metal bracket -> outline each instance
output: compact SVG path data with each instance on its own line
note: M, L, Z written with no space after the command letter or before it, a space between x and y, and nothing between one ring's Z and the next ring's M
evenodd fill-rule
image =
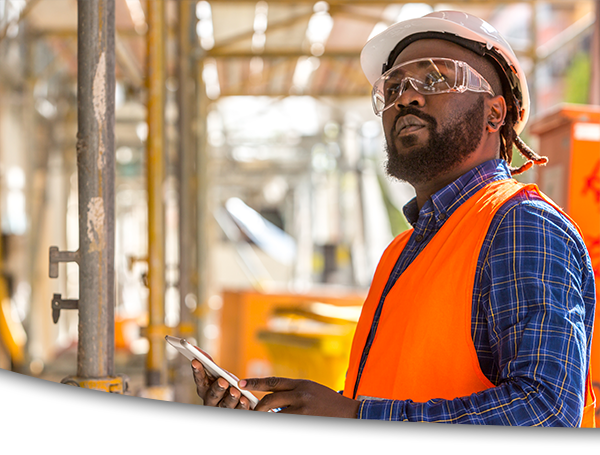
M133 268L136 263L146 263L148 266L148 262L149 258L147 256L143 257L127 256L127 266L129 271L133 271ZM142 282L145 287L149 287L148 276L148 272L146 271L141 274L141 278Z
M110 393L127 394L129 390L129 377L125 375L121 374L114 377L90 378L82 378L71 376L65 378L61 380L61 383L73 386L78 387L102 391Z
M52 315L55 325L58 321L60 316L60 310L74 309L78 309L78 299L67 299L63 300L61 294L53 294L52 305Z
M49 248L49 278L58 278L59 273L58 264L61 262L74 262L78 263L79 259L79 251L72 252L68 251L59 251L59 247L53 246Z
M49 250L49 278L58 278L59 274L59 268L58 266L60 262L74 262L78 263L79 259L79 251L72 252L68 251L59 251L59 248L55 246L51 246ZM63 300L61 294L53 294L52 305L52 316L55 324L58 322L61 310L72 309L78 309L78 300Z

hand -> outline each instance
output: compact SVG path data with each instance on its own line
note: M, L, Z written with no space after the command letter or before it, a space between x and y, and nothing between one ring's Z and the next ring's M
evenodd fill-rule
M264 412L278 408L284 408L281 413L336 417L356 418L358 413L359 401L348 398L327 387L312 381L273 377L259 379L255 378L242 380L239 384L242 389L253 391L267 391L274 392L263 397L254 410Z
M223 378L215 378L206 371L198 360L194 359L191 363L198 396L203 400L205 406L210 406L250 410L250 401L241 395L240 391L235 388L230 386L228 382ZM210 358L203 350L202 352Z

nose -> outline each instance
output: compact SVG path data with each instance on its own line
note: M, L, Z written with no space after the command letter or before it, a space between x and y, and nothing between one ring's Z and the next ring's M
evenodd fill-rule
M425 105L425 96L418 92L413 85L413 83L410 79L406 79L403 85L402 90L400 94L396 99L394 103L395 109L400 109L407 106L422 107Z

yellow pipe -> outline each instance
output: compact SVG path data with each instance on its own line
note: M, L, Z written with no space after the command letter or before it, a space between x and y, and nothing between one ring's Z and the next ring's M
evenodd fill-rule
M0 339L8 352L14 365L18 367L22 365L25 358L24 349L27 338L23 327L20 321L16 321L12 318L11 313L10 297L8 294L5 278L0 276Z
M6 280L2 274L3 268L3 256L2 243L0 238L0 343L4 345L14 365L18 368L24 363L25 357L24 351L27 338L26 333L20 321L15 321L12 317L12 312L11 308L10 297Z
M165 139L164 134L165 74L165 56L164 45L166 37L165 30L165 0L148 0L147 5L148 16L147 51L147 86L148 92L147 115L148 123L147 156L148 231L148 284L149 288L148 307L148 329L146 333L149 341L149 350L146 362L146 385L152 387L166 385L166 362L164 332L164 315L165 276L164 271L165 249L163 192Z

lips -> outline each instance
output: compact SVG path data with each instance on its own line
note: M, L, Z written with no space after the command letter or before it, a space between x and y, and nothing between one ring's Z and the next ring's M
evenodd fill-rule
M395 125L395 130L397 135L402 135L411 134L427 126L427 122L411 114L408 114L403 116L398 119Z

